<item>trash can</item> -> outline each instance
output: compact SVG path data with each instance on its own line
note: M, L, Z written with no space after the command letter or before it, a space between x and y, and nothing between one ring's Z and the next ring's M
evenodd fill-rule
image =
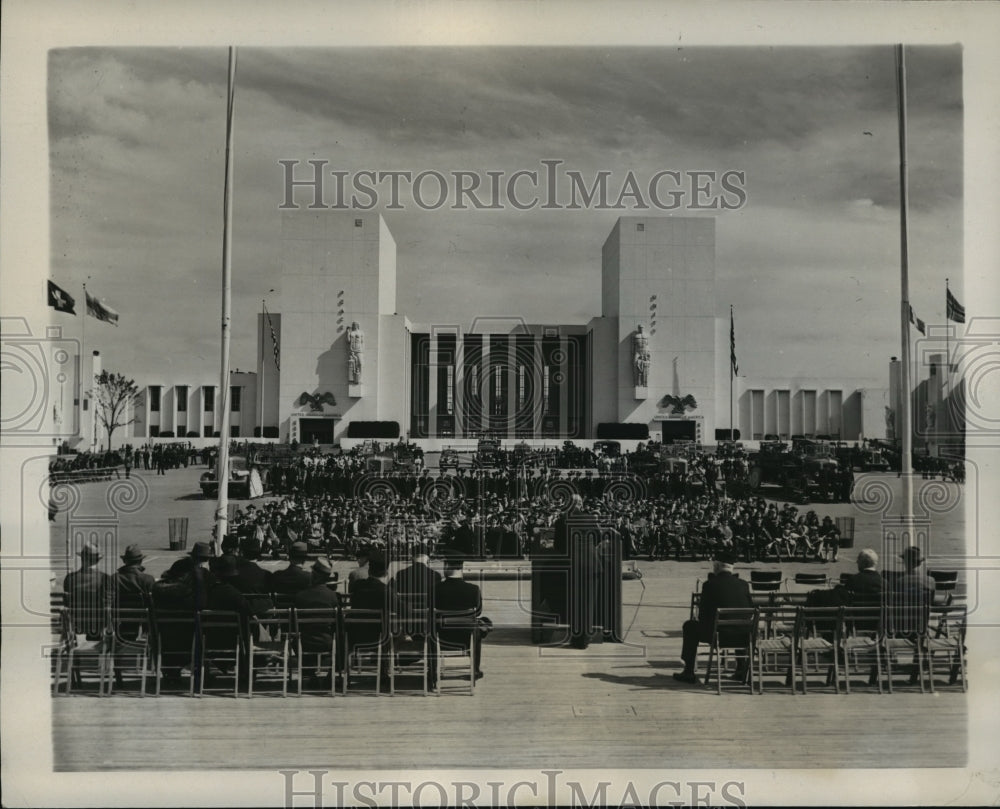
M182 517L180 518L168 518L168 524L169 546L170 550L183 550L187 549L188 517Z
M852 516L848 517L837 517L835 521L840 537L839 547L842 549L850 549L854 547L855 541L855 517Z

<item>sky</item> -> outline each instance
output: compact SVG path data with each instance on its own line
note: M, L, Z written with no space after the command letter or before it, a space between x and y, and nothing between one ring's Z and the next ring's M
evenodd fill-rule
M643 184L658 171L744 171L746 203L737 210L695 211L659 211L625 210L421 210L404 191L401 210L387 210L384 192L377 204L397 242L397 310L420 323L468 323L476 316L523 317L528 323L583 322L600 313L601 246L620 214L716 217L717 316L724 319L735 305L740 373L756 378L841 377L887 381L887 359L899 353L899 152L893 48L885 47L698 47L240 48L236 81L232 368L256 368L256 319L263 297L280 312L280 206L284 200L282 160L324 160L330 169L349 171L538 171L552 158L589 180L608 170L615 190L630 170ZM118 329L89 318L86 349L100 348L105 367L145 381L211 376L218 369L227 52L221 48L76 48L50 50L48 65L52 280L82 301L81 284L121 314ZM910 299L918 317L944 325L945 277L962 300L962 54L959 45L907 48Z

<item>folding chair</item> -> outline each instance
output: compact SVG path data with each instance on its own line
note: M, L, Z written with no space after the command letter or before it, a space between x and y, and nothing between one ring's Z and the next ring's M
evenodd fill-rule
M953 684L960 678L963 692L968 690L965 640L967 624L967 605L953 605L952 606L932 607L930 613L932 624L925 636L925 652L928 664L928 674L931 693L935 693L934 674L934 664L936 656L944 656L950 673L949 684Z
M195 678L195 653L198 640L196 636L197 625L195 612L191 610L165 610L154 606L151 610L151 641L155 679L154 696L161 695L162 682L166 673L176 671L179 677L184 667L189 667L188 686L187 690L190 696L194 694Z
M799 659L799 669L803 694L808 693L807 677L810 672L817 673L821 672L826 675L827 685L831 684L831 673L834 690L838 692L840 679L838 653L841 612L842 607L800 607L798 610L794 641L795 648Z
M948 606L953 603L954 595L957 588L958 580L958 571L929 570L928 575L935 580L935 586L933 606Z
M850 694L850 684L852 671L872 671L880 694L883 693L882 678L882 654L883 612L881 608L876 606L860 607L843 607L841 614L841 629L839 637L839 653L843 669L846 694Z
M886 664L885 669L889 694L893 693L893 662L899 662L902 656L912 656L916 676L922 694L926 691L923 674L924 664L924 651L927 646L926 641L930 604L899 604L889 603L886 610L885 630L882 640L882 651Z
M436 666L435 687L439 695L446 659L458 658L468 660L469 694L474 695L476 672L475 668L476 646L479 642L479 632L478 613L474 607L467 610L455 611L435 610L435 630L434 637Z
M316 671L320 671L328 664L330 673L330 696L336 695L336 677L338 665L337 646L341 634L338 628L339 622L339 609L334 607L320 608L295 609L293 615L296 660L297 666L297 694L301 697L308 660L311 658Z
M233 696L237 697L239 692L241 660L244 656L247 644L247 627L244 619L239 612L230 610L206 610L198 612L197 621L196 642L192 665L192 679L197 679L199 696L205 692L206 673L211 667L213 675L233 673Z
M821 588L829 586L829 576L825 573L805 573L801 572L796 574L792 580L795 585L807 586L811 588Z
M747 678L751 693L754 693L754 678L753 665L754 649L757 639L757 628L759 612L756 608L719 608L716 613L709 653L705 684L709 686L713 670L716 676L717 694L722 694L722 672L731 657L737 664L737 671L740 661L745 661L747 669Z
M107 655L109 629L106 618L103 630L99 633L78 631L72 611L67 608L60 611L60 639L57 653L55 690L58 694L62 676L66 677L66 695L71 694L74 684L82 685L82 670L89 665L98 673L98 696L105 696L105 682L108 676L108 668ZM92 630L96 626L92 615L87 621L87 627Z
M252 698L254 689L255 675L260 679L274 679L280 675L282 697L287 696L289 655L292 630L292 610L275 608L258 616L250 616L248 623L247 643L248 697ZM275 667L275 663L280 663L280 673Z
M774 592L779 591L784 577L782 571L778 570L750 570L750 588L752 593L761 593Z
M700 599L701 593L696 591L691 594L689 616L690 620L697 620L700 609Z
M389 694L393 696L395 691L394 672L394 642L388 614L381 610L351 608L343 612L342 624L344 632L345 666L342 682L342 691L346 694L352 675L369 673L364 666L366 658L374 658L375 694L381 694L381 674L383 670L388 670ZM383 666L383 654L388 662Z
M123 682L123 674L130 670L138 674L140 681L140 696L145 697L147 677L156 677L156 672L152 666L153 658L151 644L151 620L148 608L120 607L112 611L111 630L108 636L108 694L112 694L115 684Z
M416 645L416 651L420 660L424 694L428 693L428 688L430 671L429 654L435 630L433 599L424 594L399 594L399 613L393 616L393 632L398 636L410 636ZM404 648L398 643L395 648L395 672L397 676L402 674L403 659L412 657L414 648Z
M796 654L794 639L797 615L797 607L786 605L772 606L758 608L758 635L755 646L755 659L757 667L758 694L763 692L765 674L776 674L783 675L793 694L798 692L795 684L796 674Z

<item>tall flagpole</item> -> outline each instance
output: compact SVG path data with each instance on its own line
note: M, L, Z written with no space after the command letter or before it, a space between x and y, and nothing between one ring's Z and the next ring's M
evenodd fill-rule
M85 373L86 344L85 337L85 332L86 318L88 314L86 284L84 281L83 286L83 301L81 331L81 344L79 361L78 384L78 404L77 408L78 426L78 433L82 442L84 435L84 421L83 417L84 407L84 396L83 381Z
M730 391L729 404L730 426L730 441L735 441L734 420L734 397L733 393L734 387L734 365L733 361L734 353L734 321L733 308L731 304L731 346L730 369Z
M946 329L945 333L946 337L946 371L945 380L950 390L951 359L950 350L950 331L951 327L949 322L948 313L948 303L950 291L949 284L949 280L946 276L946 317L945 319Z
M221 555L222 540L227 535L228 521L228 506L230 395L231 291L233 159L234 132L233 127L235 92L236 48L231 46L229 52L227 103L225 166L222 293L220 395L221 415L219 451L216 478L218 482L218 495L216 515L215 554Z
M912 454L912 406L910 372L910 349L908 283L908 231L907 226L908 202L906 128L906 90L904 48L900 43L896 48L900 167L901 285L901 379L902 396L900 420L901 438L901 473L903 500L903 530L908 546L914 544L912 532L913 503Z
M263 442L264 434L264 383L265 369L264 365L265 361L264 343L265 307L265 299L262 297L262 307L260 325L259 329L260 333L259 348L260 348L259 377L259 414L260 428L259 437Z

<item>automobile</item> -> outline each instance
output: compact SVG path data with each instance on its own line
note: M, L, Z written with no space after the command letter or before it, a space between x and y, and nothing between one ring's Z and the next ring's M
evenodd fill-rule
M618 457L621 453L621 443L617 441L604 440L594 441L593 447L595 453L601 454L607 457Z
M457 471L460 465L460 459L458 451L452 448L446 448L442 450L439 458L438 467L441 472L447 469L453 469Z
M266 463L255 463L251 465L245 455L236 455L229 458L229 476L228 493L229 497L252 499L261 496L270 489L270 469ZM200 475L199 484L205 498L218 498L218 483L215 469L210 469Z
M489 467L498 465L500 461L501 451L501 443L499 439L487 438L482 438L478 441L477 449L474 459L474 465L478 468Z

